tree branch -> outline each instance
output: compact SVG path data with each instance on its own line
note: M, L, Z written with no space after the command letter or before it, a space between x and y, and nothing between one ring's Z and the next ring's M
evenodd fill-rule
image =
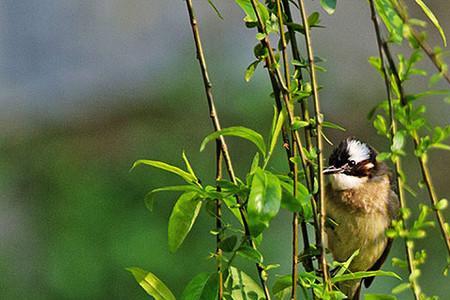
M187 7L197 53L197 59L198 59L202 75L205 91L209 108L210 115L215 131L221 130L220 122L218 118L212 91L212 86L207 69L205 57L200 37L197 20L194 13L192 0L186 0ZM233 183L237 184L237 181L232 163L228 148L224 136L219 137L220 146L229 176ZM239 205L239 210L243 223L246 239L247 237L248 242L252 248L257 249L252 239L250 234L246 212L239 198L236 195L236 200ZM266 280L266 278L263 273L264 272L262 264L257 263L256 265L261 284L262 286L267 300L271 300Z
M318 184L319 189L318 193L319 197L320 221L319 225L320 235L320 239L318 245L321 251L320 260L321 267L322 267L324 283L327 289L331 289L330 277L326 260L325 244L326 238L325 228L326 220L325 193L323 172L322 174L323 166L323 154L322 131L322 127L323 117L320 111L320 105L317 84L313 50L310 34L310 30L307 18L308 18L303 0L298 0L298 3L300 10L302 22L305 30L305 39L309 63L312 89L315 112L317 136L316 137L316 142L318 157Z
M385 67L383 47L385 43L382 38L376 13L374 4L374 0L369 0L369 2L371 13L371 18L374 25L377 41L378 50L380 58L381 64L389 106L390 128L390 143L393 144L393 139L397 131L397 127L394 114L393 101L391 93L391 88L389 79L389 75ZM403 181L400 177L402 170L400 158L397 158L394 163L395 169L395 178L398 190L398 196L401 208L403 209L407 207L404 195ZM405 250L409 274L415 273L414 254L413 243L408 243L408 239L405 239ZM415 276L410 276L411 289L416 300L418 300L420 296L420 292ZM406 228L406 221L401 214L403 224Z

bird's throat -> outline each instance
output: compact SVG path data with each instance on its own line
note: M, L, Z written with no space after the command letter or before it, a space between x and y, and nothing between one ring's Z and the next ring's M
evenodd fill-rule
M367 182L368 178L366 177L359 177L343 174L332 174L330 177L330 181L333 189L337 191L339 191L358 188L359 187L363 184Z

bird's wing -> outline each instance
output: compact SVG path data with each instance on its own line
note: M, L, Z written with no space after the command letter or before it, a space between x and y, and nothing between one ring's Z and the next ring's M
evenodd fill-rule
M390 250L392 246L393 240L394 239L389 238L387 242L387 244L383 252L376 262L374 264L368 271L374 271L379 270L387 258ZM375 277L376 276L371 276L373 277L368 277L364 279L364 285L367 289L370 286L373 281Z
M390 195L390 200L388 204L388 212L390 216L391 219L395 219L398 218L399 202L399 200L395 192L391 190ZM383 252L376 262L374 264L368 271L374 271L379 270L387 258L387 257L392 246L393 240L394 239L388 238L386 246ZM370 277L368 277L364 279L364 284L366 288L370 286L374 279L374 276Z

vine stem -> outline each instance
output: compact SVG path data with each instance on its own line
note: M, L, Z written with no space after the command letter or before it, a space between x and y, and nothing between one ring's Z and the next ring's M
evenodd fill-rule
M390 143L393 144L393 139L397 131L397 127L395 119L391 89L389 78L384 59L384 50L383 46L385 43L382 39L378 20L375 9L374 0L369 0L372 21L374 25L375 32L377 40L377 45L380 58L381 67L385 84L385 85L389 107L390 127ZM398 196L401 208L404 209L407 207L404 195L403 181L400 176L402 168L401 165L401 161L399 157L397 157L394 163L395 169L395 177L398 190ZM407 261L408 270L410 274L416 273L416 267L415 269L413 244L405 238L405 250ZM409 276L410 279L411 289L416 300L420 299L420 289L416 280L416 276ZM403 226L406 226L406 220L401 213L401 215Z
M321 252L320 259L320 263L322 268L324 284L328 290L331 290L330 274L329 273L327 264L325 247L326 239L325 227L326 221L326 209L323 171L323 154L322 131L322 127L323 117L320 111L320 105L317 84L317 82L312 44L310 34L310 30L307 18L308 18L303 0L298 0L302 22L305 30L305 40L309 63L311 84L312 86L315 115L316 121L316 131L317 129L316 141L318 156L318 187L320 218L319 229L320 235L320 239L317 243Z
M200 37L198 22L195 16L192 0L186 0L186 2L190 23L194 38L194 42L196 47L197 57L200 67L209 109L210 116L215 131L221 130L220 122L218 117L213 94L212 91L212 84L209 78L206 61ZM224 137L220 136L218 139L225 163L227 171L231 180L236 185L237 181L228 148ZM251 237L248 224L246 212L243 205L238 197L236 195L236 200L239 206L239 210L243 223L246 239L252 248L257 249ZM267 300L271 299L265 276L264 275L264 267L258 263L256 265L259 277L265 296Z

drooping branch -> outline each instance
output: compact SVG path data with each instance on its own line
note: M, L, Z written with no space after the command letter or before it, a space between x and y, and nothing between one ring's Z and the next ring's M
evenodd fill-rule
M312 88L317 132L316 139L317 152L318 156L317 160L318 166L318 189L320 216L319 228L320 232L320 244L318 243L321 252L320 259L320 263L322 268L324 284L329 290L331 287L330 278L327 265L325 247L326 235L325 231L326 217L324 179L322 171L323 169L323 154L322 131L322 127L323 117L320 111L320 105L316 75L314 56L310 34L310 30L308 22L308 18L303 0L299 0L298 3L300 10L301 17L305 32L305 40L308 57L311 83Z
M206 61L199 33L198 22L195 16L193 7L192 0L186 0L190 23L194 38L197 53L197 57L200 67L209 109L210 116L215 131L221 130L221 126L215 106L214 97L212 91L212 84L209 78ZM225 162L226 168L232 182L237 184L237 180L235 174L228 148L224 137L220 135L219 140L221 150ZM252 248L256 248L250 234L246 212L239 198L236 195L236 200L239 205L239 210L243 223L246 238ZM271 300L269 291L264 273L263 266L258 263L256 265L261 284L267 300Z
M435 192L434 187L428 167L427 159L425 154L417 156L417 157L421 170L421 175L427 189L432 206L438 221L439 227L447 249L448 254L450 255L450 237L446 229L445 223L446 223L441 211L435 208L439 200ZM399 74L389 47L387 43L383 41L382 46L387 59L395 81L399 91L400 100L400 104L408 111L410 110ZM411 129L411 135L414 145L416 151L418 151L420 146L420 138L418 133L416 129Z
M222 218L221 199L216 199L215 207L216 209L215 213L216 229L217 234L216 237L216 258L217 262L218 282L218 300L222 300L224 292L224 284L222 264L222 251L220 247L221 240L222 236ZM222 181L223 172L222 167L223 153L220 146L220 141L216 139L216 182ZM219 183L216 188L217 192L222 191Z
M395 120L393 102L391 91L391 87L389 79L389 75L386 69L384 58L384 53L383 46L384 42L382 38L373 0L369 0L369 2L371 13L371 18L374 25L381 65L381 69L383 74L387 96L389 106L390 128L390 143L393 144L393 139L397 131L397 125ZM394 162L395 170L395 178L397 186L400 206L403 209L407 207L404 193L403 181L400 175L402 172L401 160L398 156ZM414 253L413 244L409 243L405 238L405 250L409 274L415 273ZM420 291L415 276L410 276L411 280L411 289L416 300L418 300L420 296ZM402 218L403 225L406 226L406 220Z

